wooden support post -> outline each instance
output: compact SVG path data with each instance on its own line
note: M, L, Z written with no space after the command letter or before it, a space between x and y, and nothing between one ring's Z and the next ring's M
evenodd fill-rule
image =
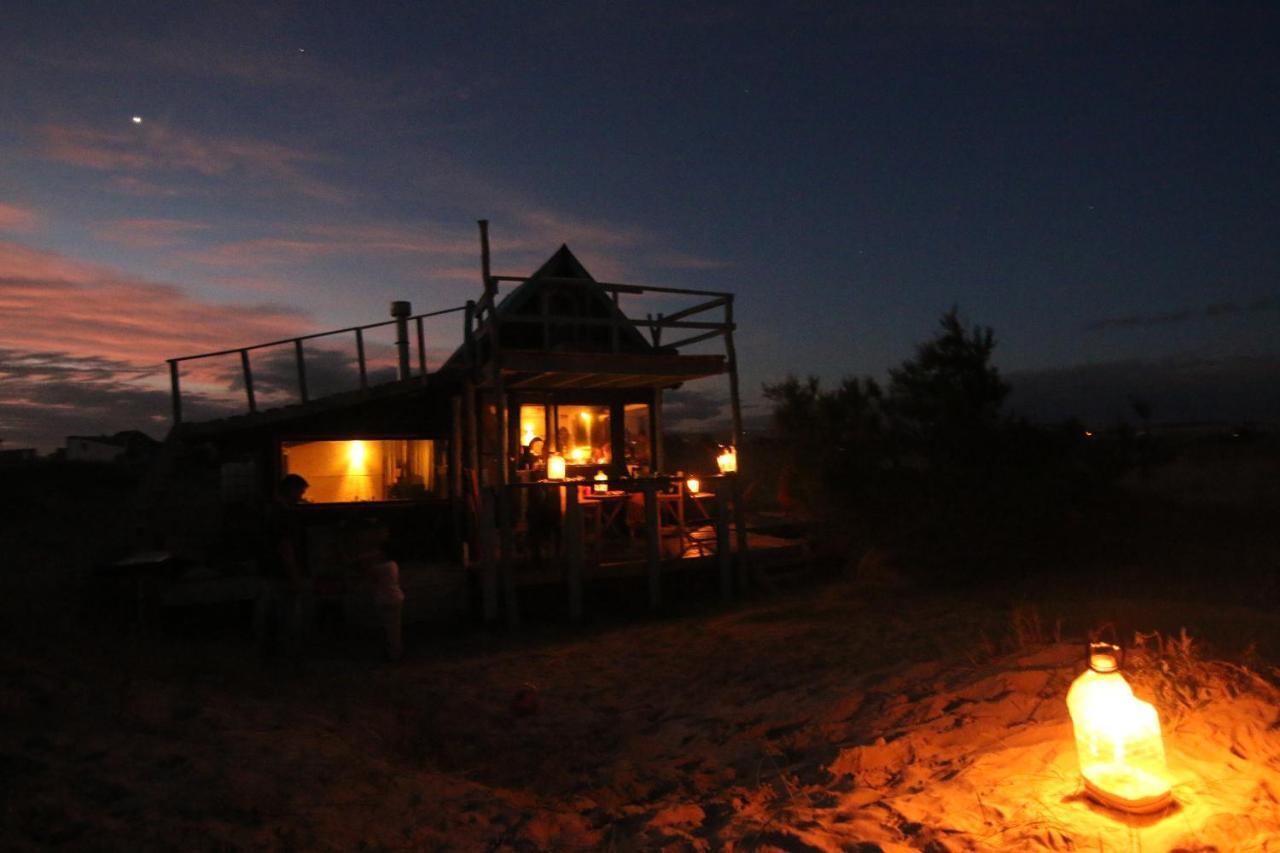
M182 414L181 397L179 373L179 362L176 360L169 360L171 387L171 398L173 421L175 425L182 423Z
M465 305L464 338L464 344L468 362L473 371L475 370L478 360L474 330L476 309L476 301L468 300Z
M396 344L398 359L398 379L402 381L410 378L410 365L408 331L408 319L412 310L409 302L399 300L391 302L390 314L394 319L396 331Z
M651 432L650 440L651 454L651 467L653 472L658 472L662 470L664 463L663 432L663 410L662 389L654 389L651 402L650 416Z
M657 609L661 603L661 522L656 491L657 483L651 480L644 483L643 488L646 525L646 556L648 576L649 604L651 609Z
M717 482L715 489L716 512L715 527L717 556L721 585L721 593L724 600L731 600L733 593L733 557L730 533L729 496L729 484L723 479Z
M257 412L252 372L250 362L249 353L247 349L241 349L240 353L242 368L243 380L247 397L249 411L253 413Z
M307 403L309 399L306 377L305 360L302 339L294 339L295 353L298 381L300 399L302 403Z
M733 334L733 299L730 295L725 304L725 342L730 388L730 396L733 432L732 438L737 457L737 471L729 476L732 482L734 515L737 545L737 557L740 573L745 574L748 561L748 539L745 517L744 494L741 479L744 459L743 434L736 353Z
M419 316L416 319L416 331L418 351L418 358L420 374L425 381L427 374L427 361L425 349L425 341L424 322L423 317Z
M466 436L465 449L468 473L464 476L464 487L467 491L468 506L470 511L471 525L468 535L475 535L474 546L480 547L478 533L481 508L480 485L480 463L476 392L474 383L468 379L464 385L463 407L464 411L464 427Z
M482 487L478 523L478 543L480 554L483 618L486 623L496 622L498 614L498 568L497 539L495 527L495 502L493 489Z
M449 493L451 500L454 543L457 550L456 555L465 568L463 543L466 535L465 510L463 487L463 448L462 399L456 395L451 398L451 435L449 451Z
M577 484L570 484L556 489L565 489L565 519L567 554L567 585L570 619L574 622L580 621L582 616L583 581L584 562L584 524L582 508L579 499Z
M509 628L514 629L519 627L520 618L514 574L515 552L511 487L504 483L497 487L497 512L500 546L499 568L506 621Z
M361 328L355 328L358 366L361 391L368 388L367 368L363 332Z
M490 257L490 251L488 233L488 220L478 220L480 236L481 248L482 274L486 292L490 289L491 283L496 290L496 282L491 282Z

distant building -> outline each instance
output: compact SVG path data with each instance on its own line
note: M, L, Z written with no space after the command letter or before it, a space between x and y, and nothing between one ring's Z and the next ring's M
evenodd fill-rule
M0 467L11 465L16 465L34 461L39 457L35 448L0 448Z
M117 462L127 463L147 461L159 447L160 443L138 430L127 430L112 435L90 436L68 436L66 440L65 460L75 462L97 462L102 463Z

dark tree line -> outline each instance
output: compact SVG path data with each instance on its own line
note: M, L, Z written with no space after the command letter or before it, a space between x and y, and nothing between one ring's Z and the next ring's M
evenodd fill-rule
M850 536L878 542L893 540L911 546L918 562L941 561L950 571L958 562L983 571L992 571L1004 552L1023 539L1055 535L1078 504L1109 478L1107 465L1083 445L1084 430L1075 424L1046 430L1009 417L1002 408L1011 388L991 361L996 343L991 327L965 325L955 308L942 315L937 332L890 373L885 385L869 377L846 377L835 388L824 388L816 377L792 377L764 388L780 438L778 498L785 507L811 523L818 538L827 537L835 548L847 548Z

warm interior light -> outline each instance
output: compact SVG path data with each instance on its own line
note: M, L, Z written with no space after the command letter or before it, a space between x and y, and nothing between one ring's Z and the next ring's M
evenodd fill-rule
M688 490L691 494L698 494L700 487L700 481L696 478L692 478L687 479L686 483Z
M608 476L602 469L595 474L593 488L595 493L607 493L608 489Z
M1094 643L1090 645L1090 668L1073 682L1066 699L1072 719L1080 767L1086 791L1092 798L1108 806L1134 813L1148 813L1160 810L1170 803L1170 791L1166 776L1165 756L1157 712L1152 705L1135 697L1130 686L1119 671L1119 648L1111 644Z
M565 480L565 459L560 453L553 453L549 455L547 462L547 480Z
M732 446L726 446L721 448L721 452L717 457L717 465L721 473L733 473L737 471L737 465L736 448Z
M353 471L363 471L367 456L367 449L364 442L360 440L354 440L349 442L347 448L349 467Z
M575 464L584 464L589 461L591 448L584 446L575 446L569 452L569 456Z
M585 424L589 424L592 419L592 415L588 412L585 411L580 413L580 417Z

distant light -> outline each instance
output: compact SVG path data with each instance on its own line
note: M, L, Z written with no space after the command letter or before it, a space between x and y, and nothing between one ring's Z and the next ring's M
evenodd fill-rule
M132 123L137 124L141 124L143 121L142 117L136 115L132 117Z
M1084 433L1085 437L1091 438L1095 434L1091 431L1087 430Z

